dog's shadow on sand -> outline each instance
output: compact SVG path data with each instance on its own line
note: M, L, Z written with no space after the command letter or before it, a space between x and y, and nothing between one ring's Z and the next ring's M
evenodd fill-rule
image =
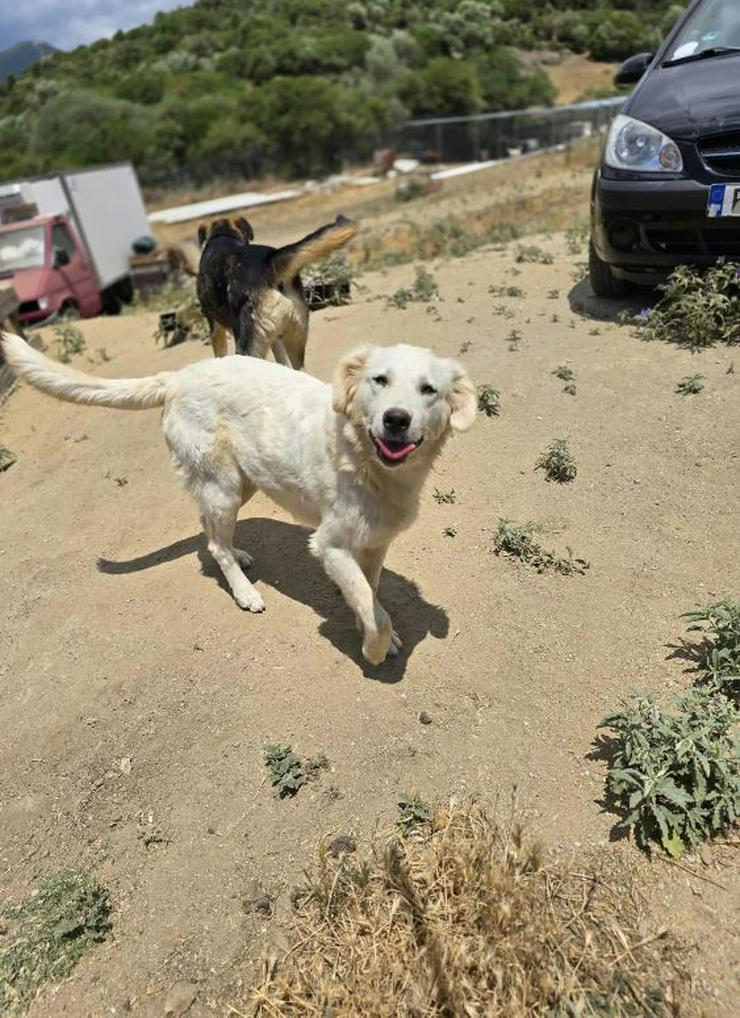
M310 607L323 617L318 631L340 651L358 664L365 676L387 683L394 683L403 679L408 661L415 647L430 634L441 640L449 634L449 620L445 610L424 600L416 584L392 570L384 568L380 581L379 598L389 613L403 641L401 653L376 667L369 664L361 655L361 638L355 627L353 616L338 590L326 576L319 561L310 554L308 548L309 531L297 525L271 519L247 519L237 524L235 544L253 554L255 563L247 575L258 587L273 586L286 596ZM122 561L98 560L98 570L110 575L127 574L148 569L196 553L200 561L202 574L214 580L231 597L220 571L205 547L205 537L201 533L129 560ZM268 594L266 611L270 611Z

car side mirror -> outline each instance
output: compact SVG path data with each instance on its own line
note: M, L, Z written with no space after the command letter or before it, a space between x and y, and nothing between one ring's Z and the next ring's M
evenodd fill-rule
M68 251L63 248L55 248L53 254L52 268L60 268L69 264L70 258Z
M621 66L617 72L614 79L615 85L620 86L624 86L636 84L641 78L650 65L655 55L654 53L649 53L645 52L633 56L627 59Z

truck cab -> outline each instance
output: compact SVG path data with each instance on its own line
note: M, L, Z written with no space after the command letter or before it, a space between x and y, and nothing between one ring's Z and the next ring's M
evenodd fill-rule
M18 316L22 324L31 325L55 317L89 317L98 314L102 308L102 299L96 274L73 226L65 215L57 214L16 221L0 227L0 287L5 281L15 289L20 301Z

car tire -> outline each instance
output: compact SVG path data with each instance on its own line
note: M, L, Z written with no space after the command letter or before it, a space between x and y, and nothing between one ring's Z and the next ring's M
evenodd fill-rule
M589 281L595 296L613 298L624 296L627 292L628 288L626 283L615 276L610 266L599 258L592 241L589 242Z
M66 300L63 304L58 314L58 320L63 321L74 321L80 319L81 315L80 310L76 302L72 300Z

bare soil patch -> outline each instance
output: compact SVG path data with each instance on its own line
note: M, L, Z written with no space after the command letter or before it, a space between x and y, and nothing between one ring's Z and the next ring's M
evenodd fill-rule
M264 944L285 942L292 890L321 838L342 833L367 844L376 826L394 823L399 796L416 791L431 803L472 794L488 805L516 788L533 831L560 851L587 851L636 871L648 901L648 932L667 925L690 946L689 961L709 1000L706 1015L730 1015L735 982L737 881L722 846L708 847L682 867L642 858L630 844L609 840L614 818L603 808L604 762L590 757L598 722L631 688L677 689L688 683L684 662L668 656L681 627L679 612L736 593L737 376L726 373L734 354L722 346L696 352L639 340L577 282L585 255L560 235L530 238L554 257L551 264L516 262L516 243L479 249L462 259L428 261L440 298L389 308L385 297L414 282L413 264L362 275L354 303L313 315L307 370L328 379L338 357L360 341L411 342L463 360L475 380L500 390L500 412L450 444L432 476L417 525L392 547L380 593L405 641L404 656L375 671L362 664L353 618L306 548L307 533L258 495L238 526L238 539L255 554L254 577L268 604L263 616L246 616L233 604L206 554L195 511L171 473L156 413L129 414L63 405L21 385L1 409L2 439L18 459L0 478L3 625L0 635L0 888L19 901L45 876L88 862L111 893L113 937L84 956L70 981L46 989L28 1011L33 1016L164 1015L168 991L177 983L193 1017L227 1013L227 1003L242 1000ZM88 350L107 350L93 370L109 376L147 375L210 356L209 347L191 342L167 350L155 344L156 314L81 323ZM488 179L404 210L416 225L463 207L473 212L530 187L534 196L574 175L570 215L587 207L588 172L560 168L561 176L492 185ZM571 548L591 565L584 574L540 573L492 550L499 518L537 522L544 547ZM325 755L329 764L292 799L273 796L262 753L265 743L288 744L303 761ZM565 436L579 466L572 484L548 484L535 466L543 448ZM301 218L287 209L259 212L263 239L301 234ZM400 214L395 207L366 217L367 231L389 230ZM700 372L703 392L685 399L674 392L677 379ZM306 225L334 215L334 198L305 210ZM578 381L574 397L552 373L570 365ZM434 489L456 493L454 502L433 498ZM522 296L500 296L501 287L518 287ZM71 364L90 370L85 352ZM269 908L244 906L267 897Z

